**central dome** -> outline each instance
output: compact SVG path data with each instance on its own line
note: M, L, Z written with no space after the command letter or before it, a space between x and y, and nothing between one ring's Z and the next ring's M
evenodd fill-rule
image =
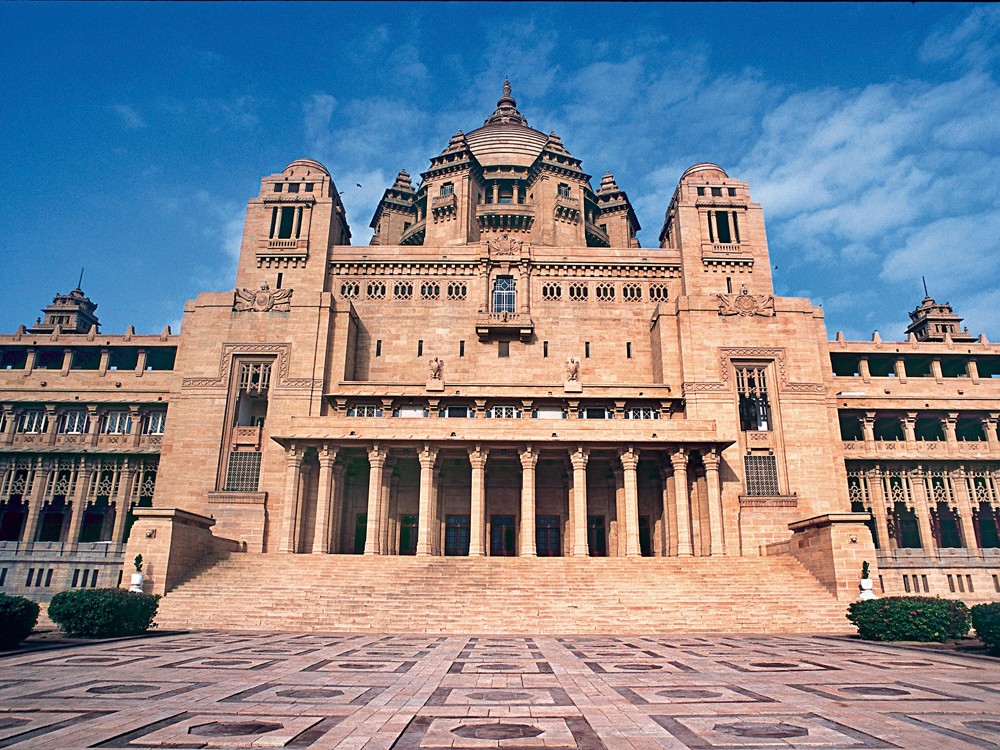
M530 167L539 156L548 139L546 135L529 127L526 118L516 109L516 102L511 95L510 81L505 80L502 95L493 114L486 120L484 126L466 134L466 143L482 167L507 165Z

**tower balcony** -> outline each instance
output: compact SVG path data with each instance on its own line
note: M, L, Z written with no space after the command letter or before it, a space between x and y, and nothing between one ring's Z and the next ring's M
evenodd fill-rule
M531 201L518 204L493 203L481 204L476 207L476 216L481 231L498 230L529 231L533 223L535 206Z
M400 240L400 245L422 245L426 234L426 220L421 220L402 233Z
M527 342L533 333L534 325L530 317L525 313L501 312L488 313L480 312L477 318L476 327L476 333L481 341L487 341L493 334L516 333L522 342Z
M606 231L589 221L585 223L585 234L588 247L610 247L610 238Z

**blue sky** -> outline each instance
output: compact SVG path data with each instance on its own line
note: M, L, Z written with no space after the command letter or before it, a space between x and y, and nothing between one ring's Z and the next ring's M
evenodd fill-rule
M303 155L326 163L344 197L355 244L367 244L374 205L401 167L417 176L455 131L477 128L493 109L504 75L510 76L518 106L534 128L555 131L595 180L610 169L637 209L643 245L653 248L668 200L687 165L712 160L748 183L765 212L777 294L806 297L824 306L830 338L840 329L850 338L900 338L926 278L933 297L951 302L972 331L1000 341L1000 6L972 4L341 3L151 4L0 3L0 69L3 194L0 332L31 323L55 292L71 290L85 265L84 290L97 302L104 331L178 329L184 301L205 290L231 290L245 204L259 190L259 179Z

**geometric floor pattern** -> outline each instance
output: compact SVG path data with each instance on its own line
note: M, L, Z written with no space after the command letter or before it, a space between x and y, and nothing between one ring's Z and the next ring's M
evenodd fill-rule
M830 637L453 637L201 632L0 656L0 748L67 750L79 748L292 748L356 750L651 750L678 748L701 750L845 750L857 748L1000 748L1000 660L877 645Z

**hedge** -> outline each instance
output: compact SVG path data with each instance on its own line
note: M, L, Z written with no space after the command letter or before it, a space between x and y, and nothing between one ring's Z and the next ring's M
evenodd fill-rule
M942 642L948 639L957 639L967 634L970 626L969 610L962 601L925 597L887 597L880 599L855 602L850 605L847 617L858 629L859 636L865 640Z
M1000 603L987 603L973 606L971 610L971 618L977 637L994 651L1000 651Z
M53 597L48 609L49 616L68 636L97 638L123 636L140 634L155 626L153 620L158 608L159 595L132 592L124 589L111 588L107 589L79 589L60 592Z
M13 649L30 634L37 622L39 611L38 604L25 598L17 596L10 596L0 593L0 649Z

